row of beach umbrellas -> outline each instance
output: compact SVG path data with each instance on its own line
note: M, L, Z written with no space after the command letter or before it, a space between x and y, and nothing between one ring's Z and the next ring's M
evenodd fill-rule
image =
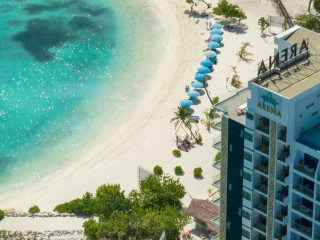
M197 72L194 78L196 81L191 82L191 87L196 88L204 88L203 81L206 75L204 75L213 71L212 66L217 63L216 58L217 54L214 50L220 47L220 44L223 39L222 34L224 33L220 30L222 29L222 25L218 23L216 23L212 25L210 33L210 37L211 41L206 45L212 50L209 50L205 51L204 55L205 55L207 59L200 62L201 66L202 67L199 67ZM189 107L193 105L193 101L189 99L184 99L180 101L181 106L185 107ZM200 96L200 92L193 90L192 91L188 91L187 94L190 98L195 98Z

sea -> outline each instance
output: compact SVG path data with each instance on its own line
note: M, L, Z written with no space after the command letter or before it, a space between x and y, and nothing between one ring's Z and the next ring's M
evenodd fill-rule
M162 23L156 11L151 7L150 0L39 0L0 0L0 199L14 191L34 182L43 181L75 158L79 152L85 151L99 135L110 136L132 115L152 84L151 80L163 55L166 45L166 34Z

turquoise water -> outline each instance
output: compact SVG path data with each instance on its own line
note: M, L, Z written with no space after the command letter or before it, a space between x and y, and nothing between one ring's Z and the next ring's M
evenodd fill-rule
M0 60L0 174L0 192L6 193L36 181L43 180L88 147L100 133L112 133L135 109L145 91L151 84L148 80L155 69L165 46L164 33L160 22L153 10L140 0L75 0L55 1L33 0L0 1Z

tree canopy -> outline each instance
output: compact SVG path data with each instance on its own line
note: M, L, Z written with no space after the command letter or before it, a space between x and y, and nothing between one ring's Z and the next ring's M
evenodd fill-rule
M218 16L223 16L226 18L232 17L236 18L240 21L247 18L247 17L244 12L238 5L229 3L227 0L219 0L217 7L213 8L213 14L220 15Z
M300 15L296 17L296 23L301 26L314 31L320 33L320 16L316 16L311 14L307 15Z

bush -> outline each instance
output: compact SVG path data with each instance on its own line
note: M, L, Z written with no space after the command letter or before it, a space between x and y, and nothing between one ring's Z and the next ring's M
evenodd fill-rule
M89 216L94 214L95 200L92 194L88 192L83 195L82 199L76 199L56 206L53 211L55 211L61 213L73 213L77 215L84 216Z
M320 10L320 0L314 0L313 5L313 6L316 10Z
M180 157L181 155L181 151L176 149L172 151L172 154L176 157Z
M315 16L311 14L307 15L301 14L303 15L298 15L296 18L296 24L297 24L303 27L314 31L319 33L320 31L320 16Z
M193 172L195 178L196 177L201 177L202 175L202 174L203 171L201 167L197 167L199 168L195 168Z
M33 205L35 206L30 207L28 212L33 215L40 212L40 210L38 206L37 205Z
M163 170L162 167L161 167L157 165L157 166L154 167L153 172L155 175L162 175L163 174Z
M220 151L216 154L215 158L215 162L216 162L220 161L221 157L221 152Z
M219 101L219 97L217 96L213 98L212 101L212 105L214 105L218 103Z
M4 211L0 210L0 220L2 220L5 216L5 215Z
M177 166L174 168L175 174L179 175L183 175L184 173L184 172L181 166Z
M198 134L197 138L196 136L196 142L200 144L201 142L202 144L202 138L201 134Z

